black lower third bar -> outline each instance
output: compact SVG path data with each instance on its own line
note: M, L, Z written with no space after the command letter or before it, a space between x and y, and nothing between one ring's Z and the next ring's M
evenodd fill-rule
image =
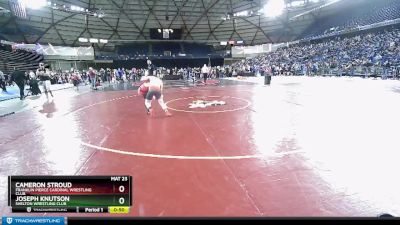
M306 218L286 217L254 217L250 218L242 217L233 218L213 217L208 218L206 217L200 218L180 217L182 218L174 217L154 217L150 218L146 217L99 217L95 218L83 217L67 217L68 225L88 225L92 224L99 225L127 225L138 224L138 222L155 221L165 222L168 221L174 221L174 224L186 224L191 221L195 222L222 221L227 221L230 225L239 224L245 224L251 221L268 221L268 225L274 222L282 222L286 223L288 221L302 222L307 222L307 224L316 224L320 225L324 222L334 222L335 225L339 221L355 221L359 220L365 222L369 221L374 222L381 220L391 220L398 224L399 220L398 218L383 219L373 218L364 218L358 217L350 218L339 218L317 217L314 218L310 217Z
M67 224L70 225L88 225L92 224L99 225L128 225L137 224L138 222L145 221L165 221L174 220L174 223L179 222L177 223L182 222L179 224L184 224L186 225L188 220L192 220L195 221L200 219L198 218L191 218L193 219L182 217L184 218L171 218L155 217L151 218L141 217L91 217L68 217L67 220Z

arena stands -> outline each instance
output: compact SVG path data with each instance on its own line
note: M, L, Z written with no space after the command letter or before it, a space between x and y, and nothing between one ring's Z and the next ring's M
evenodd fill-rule
M262 55L242 62L238 62L233 65L236 70L241 71L250 70L255 72L260 70L264 71L268 70L275 74L306 75L350 75L373 76L382 76L382 78L393 77L398 77L400 65L400 48L399 44L400 38L400 29L387 29L389 30L371 31L371 32L348 37L336 37L332 39L322 40L315 43L302 43L278 49L274 52Z
M316 21L307 29L303 33L300 39L305 39L314 37L328 33L333 32L337 32L343 30L366 25L382 22L387 20L391 20L396 19L400 17L400 6L396 0L373 0L369 1L361 0L356 0L351 2L352 6L349 6L349 1L341 1L342 6L337 6L343 8L336 13L331 15L328 15L321 19Z
M162 42L158 43L138 43L126 45L122 45L118 46L117 53L102 54L96 56L97 59L106 60L121 60L144 59L147 57L154 57L158 58L171 57L178 57L182 56L186 58L186 57L197 58L206 58L211 55L220 57L224 55L217 53L213 52L212 47L208 45L204 44L194 43L181 43ZM166 52L171 52L171 55L165 55Z
M177 55L180 53L182 53L181 49L181 45L178 43L153 43L152 46L152 51L153 55L162 56L163 56L165 52L170 52L172 56L173 55Z
M118 46L117 51L118 54L121 55L131 56L132 57L142 55L148 55L149 53L149 45L146 43L136 43L134 44L124 45Z
M0 47L0 71L2 71L6 74L10 74L14 69L14 67L18 70L24 71L35 70L38 68L38 64L43 61L43 56L35 53L21 50L15 51L9 51L5 46L1 46L3 47Z

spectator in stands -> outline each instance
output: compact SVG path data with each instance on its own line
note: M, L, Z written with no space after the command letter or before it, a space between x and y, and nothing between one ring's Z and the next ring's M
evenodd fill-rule
M387 31L381 31L347 37L339 37L329 40L320 40L316 43L312 43L308 42L296 44L286 47L278 48L275 52L271 52L254 58L237 62L232 65L232 69L235 69L240 75L243 71L247 71L250 64L252 67L251 71L255 71L266 62L271 66L275 75L281 74L302 75L318 74L322 75L326 74L335 75L356 75L358 74L369 75L373 72L377 71L382 74L383 79L391 75L396 76L390 73L396 70L397 66L400 65L400 48L398 45L400 33L400 29L394 29ZM380 67L380 70L374 67Z
M389 61L387 60L386 60L383 65L383 72L382 79L386 79L389 74L389 72L391 65Z
M11 81L16 83L20 90L20 100L23 100L25 97L24 88L25 90L25 83L27 79L27 76L26 78L25 73L19 70L16 70L15 66L14 69L14 70L11 75Z

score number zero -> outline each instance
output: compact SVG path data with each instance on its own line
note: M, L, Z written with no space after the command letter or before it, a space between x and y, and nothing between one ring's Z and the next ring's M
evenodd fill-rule
M125 187L124 185L120 185L118 188L118 192L123 193L125 192ZM125 203L125 199L124 197L120 197L118 200L118 203L122 205Z
M122 176L124 177L111 177L111 181L128 181L128 177ZM118 187L118 191L121 193L124 193L125 189L125 186L121 185ZM125 203L125 199L124 197L120 197L118 201L119 204L123 205Z

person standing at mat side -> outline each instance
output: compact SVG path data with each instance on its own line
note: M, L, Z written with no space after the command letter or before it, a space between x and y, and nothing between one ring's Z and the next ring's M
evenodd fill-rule
M23 100L25 97L24 91L25 87L25 82L27 79L24 72L15 69L15 67L14 66L14 70L12 74L11 75L11 81L15 82L19 88L20 90L20 100Z
M44 64L40 63L36 74L42 83L42 86L45 92L46 98L48 98L48 93L50 93L51 97L54 97L52 92L51 89L51 81L50 72L45 70Z
M154 72L156 68L155 67L152 63L151 60L147 60L147 63L148 67L147 65L148 72L148 76L153 76L155 75Z
M209 69L205 63L201 70L201 72L203 75L204 83L206 84L207 79L209 71Z
M163 88L163 84L162 80L156 77L152 76L145 76L141 78L141 81L144 81L144 86L148 87L148 91L145 98L145 105L147 112L148 115L152 115L152 112L151 103L154 97L156 99L161 107L164 111L166 116L170 116L173 114L169 113L169 112L167 107L163 100L163 93L162 95Z
M7 92L6 85L8 84L6 84L7 82L3 72L1 70L0 73L0 89L1 87L2 91Z
M96 80L97 76L95 75L97 75L95 71L92 67L89 67L88 74L90 78L91 84L92 91L93 90L97 90L96 84Z

